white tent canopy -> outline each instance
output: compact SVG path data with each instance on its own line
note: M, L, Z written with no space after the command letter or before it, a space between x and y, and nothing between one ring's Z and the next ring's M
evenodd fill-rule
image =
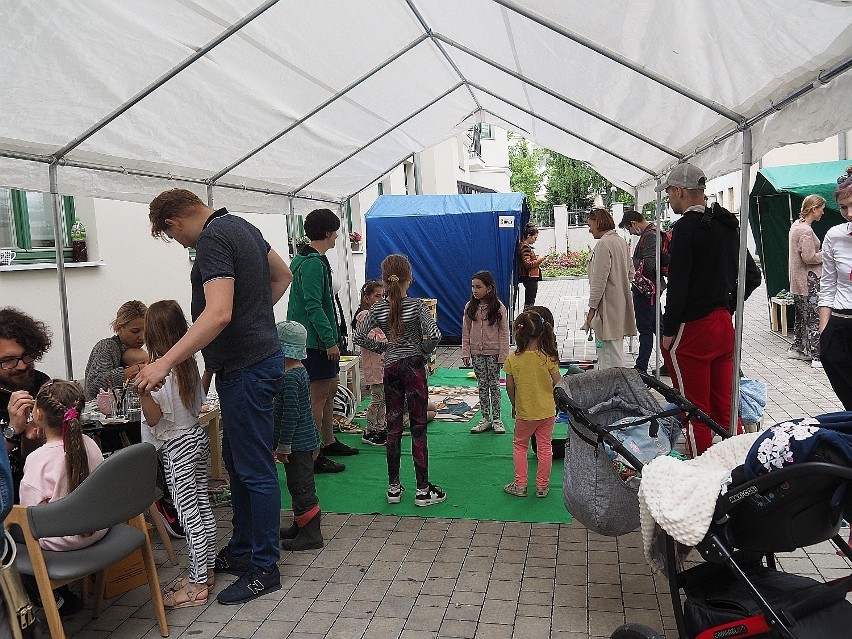
M483 119L517 131L541 145L590 163L604 176L647 201L655 180L681 158L692 157L712 177L740 167L741 129L750 128L755 156L786 143L816 141L850 128L852 121L852 74L843 73L852 63L852 4L843 1L789 0L600 0L594 3L560 0L380 0L293 2L246 0L147 0L135 3L94 0L61 3L2 1L0 65L5 80L0 105L0 183L9 187L49 191L48 172L25 160L55 164L59 192L146 201L178 180L202 193L212 184L215 201L247 211L281 212L290 197L343 202L409 156Z
M179 185L199 191L212 204L246 212L285 213L313 207L316 199L339 205L412 155L484 120L519 132L542 146L590 163L600 173L646 203L658 178L680 160L693 159L711 178L743 167L743 220L747 219L748 169L754 157L787 143L820 141L852 126L852 17L852 3L844 0L619 0L316 0L309 2L242 0L146 0L133 3L99 0L64 2L0 0L0 64L4 81L0 101L0 185L53 193L55 232L60 233L59 193L147 201L163 189ZM57 253L67 368L72 371L64 267ZM735 368L739 366L744 278L739 280ZM741 224L740 270L745 267L745 223Z

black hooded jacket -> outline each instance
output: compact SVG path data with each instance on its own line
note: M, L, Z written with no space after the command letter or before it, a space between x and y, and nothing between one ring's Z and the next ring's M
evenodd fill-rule
M688 211L672 226L668 287L666 308L663 320L663 335L674 336L680 324L701 319L719 308L725 308L731 312L735 311L738 274L739 244L739 224L737 218L729 211L715 203L701 211ZM745 298L749 296L761 281L760 271L749 252L746 262L746 279Z

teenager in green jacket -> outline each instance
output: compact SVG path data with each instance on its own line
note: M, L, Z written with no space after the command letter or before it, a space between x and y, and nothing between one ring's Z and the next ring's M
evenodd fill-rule
M311 381L311 399L313 416L322 440L321 453L315 463L315 473L342 472L346 466L333 461L326 456L344 456L357 454L360 450L345 445L336 438L333 431L333 403L338 383L340 351L339 346L339 328L334 308L334 294L332 286L331 267L325 253L334 247L340 226L340 221L330 209L316 209L308 214L304 222L304 232L310 240L309 245L301 248L291 262L294 280L290 290L287 319L301 323L307 330L307 357L303 362Z

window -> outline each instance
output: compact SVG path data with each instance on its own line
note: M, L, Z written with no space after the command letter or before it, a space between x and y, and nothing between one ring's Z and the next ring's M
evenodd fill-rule
M485 123L484 122L478 124L480 131L480 140L493 140L494 136L492 126L491 124Z
M729 186L728 191L728 208L730 211L734 211L734 188Z
M31 263L55 261L55 243L51 195L47 193L32 192L13 189L0 188L0 248L12 249L17 252L16 263ZM61 214L64 221L62 253L67 261L71 259L71 226L75 218L74 199L69 196L61 196Z

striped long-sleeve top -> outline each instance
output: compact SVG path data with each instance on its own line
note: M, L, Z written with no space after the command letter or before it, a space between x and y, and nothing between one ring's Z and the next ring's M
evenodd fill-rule
M385 353L385 367L394 362L405 358L423 354L424 350L431 352L440 340L441 334L430 311L419 298L403 297L401 315L404 327L402 334L396 336L396 340L391 341L390 304L385 300L374 303L365 318L359 322L353 338L356 344L377 353ZM387 338L387 343L375 341L368 336L372 328L380 328Z

